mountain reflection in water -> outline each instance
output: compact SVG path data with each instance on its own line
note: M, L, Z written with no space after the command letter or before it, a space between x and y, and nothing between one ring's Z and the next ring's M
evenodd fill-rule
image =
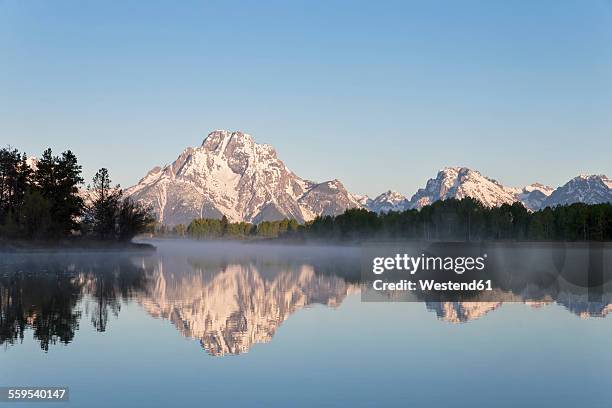
M0 263L0 344L19 344L30 330L45 352L52 343L72 343L81 324L88 321L98 331L113 330L109 325L109 316L119 316L123 302L138 302L150 316L169 320L183 336L199 340L202 347L211 355L241 354L249 351L253 344L269 342L280 325L298 310L316 304L338 307L348 295L360 292L360 268L359 249L352 247L311 247L183 242L157 242L158 252L150 255L76 253L68 254L45 254L41 253L5 255ZM468 302L424 302L426 307L444 321L459 323L476 319L498 308L505 302L522 302L535 308L554 303L581 317L605 317L612 309L612 299L605 295L595 302L582 295L559 291L530 290L530 295L505 291L496 292L496 301L479 301L478 297Z

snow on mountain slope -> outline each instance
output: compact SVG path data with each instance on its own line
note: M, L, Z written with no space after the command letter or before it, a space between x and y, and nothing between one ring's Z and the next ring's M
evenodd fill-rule
M548 197L554 190L553 188L539 183L535 183L528 186L524 187L521 191L517 193L517 198L528 210L535 211L540 209Z
M488 178L482 175L477 171L462 167L448 167L438 172L437 177L428 181L424 189L419 189L412 197L409 203L409 208L414 208L419 209L436 201L452 198L462 199L460 198L471 197L477 199L485 205L490 207L499 206L505 203L511 204L517 200L516 193L516 189L507 188L496 181Z
M373 200L367 195L354 195L354 197L359 204L363 207L367 209L369 209L369 207L371 203Z
M225 215L231 221L241 221L256 222L286 218L293 218L301 222L309 220L320 214L338 214L351 207L361 207L355 197L350 194L337 179L319 184L302 179L289 170L278 157L272 146L256 143L251 136L242 132L231 132L223 130L217 130L210 133L200 147L190 147L184 150L173 163L164 167L155 167L137 184L127 189L125 195L152 207L160 222L167 225L186 224L196 218L219 218Z
M442 170L438 173L437 177L428 181L424 189L419 189L412 197L409 203L409 208L415 208L419 209L438 200L469 197L475 198L490 207L521 202L529 211L536 211L548 206L581 202L590 204L606 202L612 202L611 181L606 175L600 175L578 176L557 189L536 182L522 188L506 187L495 180L484 176L477 171L463 167L450 167Z
M463 167L450 167L442 170L438 173L437 177L428 181L424 189L419 189L412 197L408 207L419 209L438 200L469 197L477 199L487 206L499 206L505 203L521 202L528 210L535 211L550 206L562 205L580 202L591 204L612 202L612 181L606 175L583 175L576 177L557 189L538 183L531 184L523 188L506 187L474 170Z
M389 190L370 200L367 204L367 208L371 211L379 213L386 213L392 211L400 212L405 210L409 208L409 200L404 196L397 192Z
M570 204L578 202L593 204L612 202L612 181L606 175L581 175L572 179L562 186L554 190L543 203L543 207Z
M350 193L346 189L340 181L336 179L334 180L314 185L299 198L298 202L304 213L308 219L312 219L317 215L334 215L343 213L347 208L358 208L360 205L356 198Z

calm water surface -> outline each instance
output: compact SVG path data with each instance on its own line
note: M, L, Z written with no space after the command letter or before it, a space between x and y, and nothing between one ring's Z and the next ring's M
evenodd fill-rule
M70 402L53 405L96 407L139 406L145 407L184 406L462 406L476 407L553 406L612 407L612 324L607 315L612 309L607 297L595 301L562 293L531 299L511 296L512 302L382 303L361 302L357 247L301 247L183 242L156 242L159 251L152 255L100 254L32 254L2 255L0 262L0 385L69 386Z

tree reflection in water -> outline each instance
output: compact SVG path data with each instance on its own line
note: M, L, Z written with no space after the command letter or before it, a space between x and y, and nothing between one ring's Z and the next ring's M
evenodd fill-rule
M85 311L97 331L106 331L109 313L117 315L120 309L121 301L130 297L134 292L142 289L145 277L144 268L135 263L135 259L119 254L94 255L90 254L69 255L63 254L29 254L5 256L0 277L0 344L12 344L23 341L25 329L32 329L34 338L39 342L42 349L47 351L50 344L61 343L68 344L74 339L75 333L78 329L83 312L80 308L81 300L86 297L91 299L92 309Z

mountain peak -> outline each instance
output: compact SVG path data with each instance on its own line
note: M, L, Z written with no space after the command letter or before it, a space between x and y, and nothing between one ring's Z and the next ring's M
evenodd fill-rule
M368 198L365 202L361 201L362 205L366 206L368 210L379 213L385 213L391 211L395 211L399 212L408 209L408 201L406 197L395 191L391 190L387 190L373 199Z
M226 146L232 141L239 144L253 144L255 143L251 135L248 134L241 131L215 130L207 135L201 146L208 150L215 150L222 146Z
M495 180L484 176L478 171L465 167L446 167L438 172L436 178L428 180L426 187L418 190L412 197L409 204L409 208L414 208L418 209L435 201L456 198L472 197L480 201L486 206L498 206L505 203L509 204L516 201L515 194L507 188L503 186Z
M578 183L583 182L590 183L588 182L595 183L601 183L606 185L610 188L611 187L609 183L612 182L605 174L580 174L572 179L566 184L571 183Z
M612 202L612 181L606 175L587 175L583 174L575 177L557 189L548 197L543 206L548 206L553 207L559 205L571 204L576 202L580 202L588 204L595 204L599 203Z
M440 170L442 172L451 172L470 171L476 171L471 169L463 166L447 166Z
M611 180L604 174L581 174L577 176L573 179L592 180Z
M337 215L348 208L361 206L337 179L318 184L302 179L289 170L277 156L272 146L256 143L249 134L239 131L216 130L208 134L200 147L187 147L173 163L163 169L154 168L136 185L126 190L126 195L153 208L159 221L167 225L187 224L196 218L220 218L224 215L232 221L256 222L292 218L302 222L323 214Z
M453 166L449 167L445 167L438 172L439 176L440 174L449 175L455 175L459 174L463 175L470 174L474 173L472 174L482 175L479 171L471 169L471 168L460 166Z
M378 196L373 200L378 201L380 201L397 202L401 201L406 199L406 197L400 193L396 191L392 190L388 190Z

